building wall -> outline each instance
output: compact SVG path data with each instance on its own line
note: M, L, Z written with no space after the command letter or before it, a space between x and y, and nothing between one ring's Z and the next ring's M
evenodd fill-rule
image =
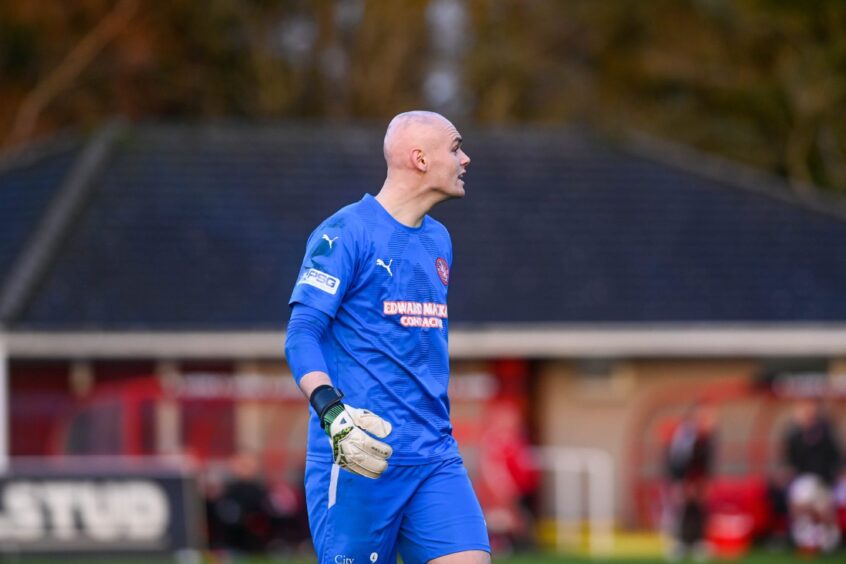
M548 446L600 448L611 454L615 470L614 484L617 520L622 524L636 524L632 487L633 447L646 438L644 434L656 431L645 427L654 423L652 416L655 410L662 409L670 416L678 414L701 393L716 385L751 379L759 369L757 362L709 360L701 361L651 360L618 362L599 367L566 361L549 361L539 365L536 403L540 444Z
M572 360L544 360L530 364L525 362L458 361L453 363L453 423L469 468L478 468L479 445L505 390L519 398L528 393L526 403L518 402L533 429L535 442L541 446L599 448L609 453L615 463L614 487L617 522L622 525L642 526L642 508L635 491L636 479L661 476L661 425L679 417L692 402L711 390L731 389L731 384L750 384L764 366L756 360L686 360L658 359L608 362L579 362ZM140 376L158 375L163 381L189 373L236 373L280 378L284 383L293 383L283 362L273 361L218 363L131 361L127 362L77 361L13 361L10 365L13 455L46 455L50 430L65 413L55 402L67 407L72 401L84 398L97 386ZM748 464L749 456L757 454L775 463L780 435L789 418L792 399L775 400L766 393L738 395L720 404L718 425L720 457L718 471L724 475L744 475L755 469ZM302 450L308 408L295 389L285 410L266 410L251 402L239 405L234 414L235 428L231 441L233 450L260 450L277 435L269 430L295 428L285 442L284 449ZM160 452L178 452L183 423L172 402L160 409ZM828 362L830 375L846 375L846 358ZM835 418L842 437L846 437L846 416ZM831 402L843 414L846 392Z

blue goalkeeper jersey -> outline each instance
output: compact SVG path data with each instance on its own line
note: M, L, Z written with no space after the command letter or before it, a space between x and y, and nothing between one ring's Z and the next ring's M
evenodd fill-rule
M458 453L449 418L448 382L449 378L447 293L452 256L451 238L443 225L427 215L419 228L408 227L395 220L369 193L363 199L340 210L323 222L309 237L303 263L289 303L301 303L322 311L333 319L320 344L333 384L345 394L344 403L369 410L389 421L394 429L385 440L394 450L389 463L400 465L421 464ZM330 443L313 412L310 419L308 458L331 461Z

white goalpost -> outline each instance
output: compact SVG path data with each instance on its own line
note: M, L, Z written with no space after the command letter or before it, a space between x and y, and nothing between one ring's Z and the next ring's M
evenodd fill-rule
M8 358L5 335L0 327L0 475L5 474L9 468L9 417L10 419L8 397L9 392L8 369Z
M610 554L614 547L614 483L613 460L608 452L595 448L563 447L538 447L536 451L538 460L542 468L553 474L551 505L556 528L555 543L559 552L580 544L583 524L587 524L588 553L592 556L604 556Z

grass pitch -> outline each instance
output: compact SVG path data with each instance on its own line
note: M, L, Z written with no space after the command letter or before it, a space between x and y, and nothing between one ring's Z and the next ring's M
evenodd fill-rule
M524 553L510 556L494 557L493 561L498 564L663 564L667 561L660 558L641 557L637 558L617 557L606 559L594 559L582 556L563 555L550 553ZM846 552L841 551L832 555L802 558L789 551L774 552L759 550L734 560L710 560L714 563L729 562L733 564L788 564L800 561L817 562L824 564L846 561ZM102 557L81 559L72 559L66 558L54 559L18 557L2 554L2 562L17 562L31 564L52 564L59 561L65 564L90 564L94 563L125 564L185 564L182 560L163 558L159 559L117 558ZM221 558L208 555L202 559L202 564L314 564L314 557L298 557L294 558L274 557L251 557L237 556ZM694 560L684 560L681 562L693 564Z

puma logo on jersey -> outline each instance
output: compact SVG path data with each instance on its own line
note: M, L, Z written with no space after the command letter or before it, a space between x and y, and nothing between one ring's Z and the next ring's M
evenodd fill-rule
M391 269L391 265L393 261L393 259L390 260L387 264L381 259L377 258L376 262L376 266L379 266L385 268L388 273L392 278L393 275Z
M336 236L336 237L330 239L327 234L322 234L322 239L328 241L329 245L331 251L334 241L335 241L340 237Z

